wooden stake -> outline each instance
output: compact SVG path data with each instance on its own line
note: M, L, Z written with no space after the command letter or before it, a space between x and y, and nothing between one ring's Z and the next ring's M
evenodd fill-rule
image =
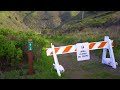
M28 39L28 60L29 70L28 71L29 75L32 75L33 73L33 59L32 46L32 39Z

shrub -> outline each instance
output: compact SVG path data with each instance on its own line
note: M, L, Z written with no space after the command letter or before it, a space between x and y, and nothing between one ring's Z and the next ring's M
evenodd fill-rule
M40 58L41 53L42 49L46 44L46 42L44 38L36 33L32 31L22 32L23 31L18 31L7 29L0 29L0 64L1 62L0 67L2 67L4 62L4 66L9 65L18 68L19 66L23 61L24 60L26 60L28 47L27 48L28 40L29 38L33 39L33 49L34 59L36 59Z

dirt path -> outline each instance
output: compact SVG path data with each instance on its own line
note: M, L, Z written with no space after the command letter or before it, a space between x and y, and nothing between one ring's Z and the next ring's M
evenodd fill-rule
M94 51L90 51L90 60L82 61L83 62L78 61L80 62L77 61L77 57L76 53L65 54L59 55L58 56L59 63L63 66L65 70L64 75L65 78L68 79L88 79L103 78L120 78L120 68L118 65L117 69L112 69L110 66L104 65L100 62L102 62L101 58L99 58L99 57L95 55ZM63 46L61 45L57 43L56 42L55 46Z
M73 60L73 58L77 58L76 57L75 53L71 53L73 54L69 54L59 55L58 58L60 63L64 68L65 70L64 75L65 73L65 78L76 79L85 78L83 77L85 73L87 74L87 72L85 72L85 71L80 68L79 64L76 63L78 63L77 60Z
M93 60L94 57L95 59L95 55L92 55L91 59L89 61L85 60L87 61L78 62L77 60L77 56L76 53L73 53L69 54L59 55L58 58L60 63L64 68L65 70L64 75L65 73L65 78L74 79L82 79L93 78L88 76L88 75L93 74L91 72L83 69L83 68L85 68L80 66L89 62L92 62ZM98 63L100 63L99 61Z

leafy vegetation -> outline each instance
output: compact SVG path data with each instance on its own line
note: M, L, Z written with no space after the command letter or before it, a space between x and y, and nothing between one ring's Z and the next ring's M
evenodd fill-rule
M65 77L58 77L57 73L56 72L53 67L53 58L51 57L46 57L46 55L45 51L43 51L41 56L42 57L38 59L40 60L34 60L34 64L33 62L34 66L33 65L34 73L33 75L28 75L28 68L26 64L25 63L24 67L18 70L13 70L8 72L0 73L0 79L62 79Z
M47 57L45 52L46 48L45 50L46 44L47 46L49 42L43 38L44 37L40 35L35 32L31 31L24 32L22 31L16 31L9 29L0 29L0 63L0 70L1 70L0 74L0 78L3 79L37 79L55 79L55 78L59 79L61 77L58 77L56 72L53 67L53 58L51 57ZM30 38L32 38L33 42L33 49L34 61L33 65L34 73L33 75L28 75L28 67L27 54L28 48L27 46L29 37ZM61 78L63 78L62 76Z
M0 66L0 67L4 66L4 67L8 65L12 66L19 67L19 66L23 61L24 63L23 59L24 60L26 61L27 57L26 58L28 48L27 43L28 43L28 39L31 38L33 39L33 51L35 56L33 57L37 60L40 57L42 49L46 44L46 42L40 35L36 35L38 34L32 31L24 32L20 31L16 31L8 29L0 29L0 44L1 42L0 47L0 62L2 62Z

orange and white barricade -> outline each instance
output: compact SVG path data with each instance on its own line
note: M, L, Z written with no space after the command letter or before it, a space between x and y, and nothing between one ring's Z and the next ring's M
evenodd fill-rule
M115 62L114 54L113 51L112 46L113 48L113 40L110 40L108 36L105 36L104 39L104 41L97 42L87 43L89 42L85 43L89 50L103 49L102 60L102 64L106 64L110 66L112 66L112 68L116 69L117 62ZM75 45L62 46L58 47L54 47L54 44L53 46L51 42L51 48L47 48L46 51L47 56L52 56L53 54L54 61L55 63L53 64L55 69L56 69L56 70L58 74L58 76L61 76L61 73L65 71L62 65L59 65L58 59L57 56L59 54L65 54L69 53L78 52L78 46L79 48L80 44L83 44L84 47L84 43L78 43ZM109 50L110 58L106 58L107 49ZM88 60L90 58L89 56Z

